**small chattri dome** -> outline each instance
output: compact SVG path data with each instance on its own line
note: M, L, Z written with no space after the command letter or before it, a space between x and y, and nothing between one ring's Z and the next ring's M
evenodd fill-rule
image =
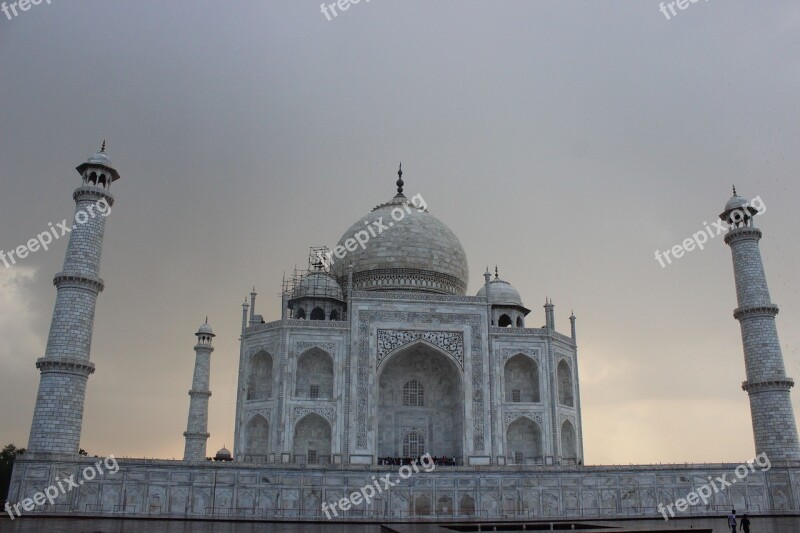
M326 272L322 271L309 272L293 290L292 299L305 298L329 298L344 301L344 296L341 287L335 278Z
M93 164L100 165L111 166L111 159L109 155L104 152L97 152L88 158L87 161L88 164Z
M743 207L748 204L748 200L736 194L734 194L727 202L725 205L725 211L735 210Z
M197 335L202 335L215 336L211 327L211 326L206 322L200 326L198 330Z
M227 448L223 446L216 454L214 458L217 461L232 461L232 454Z
M519 293L509 282L496 278L490 282L490 304L495 305L503 305L524 307ZM477 297L485 297L486 291L485 285L477 293Z
M112 164L110 156L105 151L105 142L104 140L100 151L95 153L87 159L87 161L75 168L82 176L86 170L91 167L101 167L106 169L109 173L111 177L111 182L118 180L120 178L119 174Z

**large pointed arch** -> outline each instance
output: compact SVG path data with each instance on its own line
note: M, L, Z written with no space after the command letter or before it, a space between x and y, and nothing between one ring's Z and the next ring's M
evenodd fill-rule
M312 347L301 354L298 358L295 385L295 396L299 398L320 399L332 399L334 395L334 361L332 355L318 347Z
M540 390L540 381L538 363L532 358L522 353L519 353L509 358L504 365L504 378L505 402L537 403L541 401Z
M562 424L560 434L562 459L567 463L574 463L578 460L577 445L577 441L575 429L570 420L565 420Z
M405 441L409 435L414 435L415 442L423 442L427 452L434 456L445 456L459 460L463 455L464 446L465 410L464 392L461 369L451 355L423 340L416 340L389 354L381 363L378 376L377 449L379 457L399 457L412 448Z
M247 423L245 427L244 442L244 454L248 462L264 462L269 453L270 429L269 421L265 417L260 414L255 414Z
M525 416L521 416L508 425L506 432L506 440L509 460L514 464L541 464L543 456L543 442L541 429L537 423L531 419Z
M273 384L273 365L274 363L272 355L265 350L261 350L250 359L247 392L247 400L267 400L272 398Z
M316 413L309 413L296 422L294 429L293 444L293 452L296 462L302 462L314 464L327 463L330 459L332 448L332 428L330 422Z
M559 404L570 407L574 407L574 387L572 370L566 360L562 359L557 366L557 376L558 398Z

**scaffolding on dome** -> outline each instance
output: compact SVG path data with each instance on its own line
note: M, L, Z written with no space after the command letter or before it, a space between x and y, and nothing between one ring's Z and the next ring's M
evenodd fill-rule
M309 250L307 268L299 269L295 266L290 277L284 279L282 286L282 294L288 297L288 309L293 312L294 300L303 299L304 307L311 309L323 307L332 300L339 302L344 300L342 289L334 276L330 271L329 259L331 255L330 249L326 246L311 246ZM307 319L307 316L291 316L291 318L298 318Z

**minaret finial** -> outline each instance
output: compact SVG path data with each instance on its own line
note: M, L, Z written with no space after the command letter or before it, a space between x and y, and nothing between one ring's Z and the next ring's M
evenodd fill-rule
M495 267L495 279L499 279L499 273L497 265Z
M208 322L208 316L206 316L205 319L205 323L207 326Z
M403 196L403 189L404 183L402 179L403 172L402 171L402 162L400 162L398 173L398 179L396 183L397 187L397 195L399 196Z
M736 189L734 184L733 186L733 196L737 196L737 194Z
M100 152L103 153L105 152L106 143L105 138L102 143L102 144Z

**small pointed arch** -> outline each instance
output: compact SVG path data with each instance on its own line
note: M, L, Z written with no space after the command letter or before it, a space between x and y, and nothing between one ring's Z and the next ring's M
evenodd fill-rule
M325 313L323 309L319 307L315 307L312 311L310 317L311 320L325 320Z
M273 375L273 358L267 351L261 350L250 359L247 396L247 400L266 400L271 399L272 395Z
M513 323L511 318L508 314L504 314L499 317L498 324L498 326L501 327L505 328L507 327L511 327Z
M88 182L92 185L96 185L97 181L97 176L96 172L91 172L89 175Z
M332 355L318 347L312 347L304 352L298 357L295 388L295 396L302 398L312 398L333 399L334 373L334 361Z
M294 319L298 319L303 320L306 318L306 314L305 309L301 307L296 311Z
M431 515L432 509L431 501L430 497L426 494L422 494L415 497L413 501L414 508L413 511L415 515L420 516L426 516Z
M332 310L330 314L330 319L331 321L335 321L340 320L339 310Z
M574 387L572 371L566 360L562 359L559 363L557 369L558 394L559 404L571 407L574 407Z
M101 173L98 178L97 183L98 186L106 187L106 175Z
M577 446L576 433L574 427L570 421L571 420L566 420L562 423L560 432L561 440L561 452L562 458L569 462L575 462L577 459Z
M475 500L471 495L467 494L463 494L459 503L459 514L463 515L470 516L475 514Z
M538 364L534 359L523 353L519 353L509 358L504 366L505 402L537 403L541 401L540 392L540 381Z
M452 515L454 511L453 506L453 499L446 495L442 495L438 497L436 504L436 516L447 515Z
M516 327L519 328L523 328L524 326L523 320L521 316L518 316L516 320Z

